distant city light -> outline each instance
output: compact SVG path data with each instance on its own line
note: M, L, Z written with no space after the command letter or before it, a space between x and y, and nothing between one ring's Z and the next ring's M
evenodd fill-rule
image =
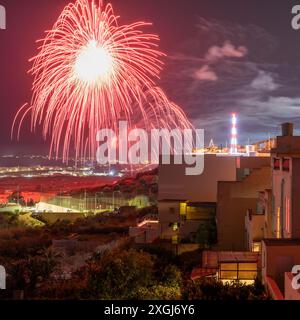
M114 176L115 175L115 171L113 170L112 169L109 173L110 176Z

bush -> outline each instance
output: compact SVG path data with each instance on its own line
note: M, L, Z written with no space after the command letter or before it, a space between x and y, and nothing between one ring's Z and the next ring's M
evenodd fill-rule
M147 287L152 284L153 276L153 261L152 256L144 252L139 252L131 249L127 251L117 251L106 253L101 257L99 261L91 262L87 271L87 286L93 297L103 299L131 299L140 287Z
M156 285L149 288L141 288L136 292L136 296L134 298L138 300L176 300L180 299L181 294L180 293L180 287L176 286L177 287L172 287L160 285Z
M158 270L159 273L157 274L159 275L157 280L164 285L170 287L180 287L181 281L181 273L177 266L169 264L160 270L160 267Z
M183 299L188 300L224 300L228 301L233 300L263 300L268 298L264 291L264 290L259 291L257 285L247 285L240 283L236 282L228 283L224 284L212 278L204 279L193 281L189 280L182 289L182 293Z
M49 279L50 275L57 269L58 263L58 256L50 250L42 250L35 256L30 256L24 259L18 260L13 262L8 266L9 280L9 285L12 290L26 290L27 293L30 294L40 285Z
M74 279L70 280L66 280L55 282L49 282L44 285L37 291L37 295L39 299L49 299L70 300L76 300L85 299L89 297L89 293L87 290L85 282L81 280L74 281Z

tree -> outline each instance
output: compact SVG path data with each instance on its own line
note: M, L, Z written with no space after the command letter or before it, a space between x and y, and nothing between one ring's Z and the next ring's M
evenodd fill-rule
M87 285L91 293L95 298L108 299L131 299L140 287L147 287L152 284L153 276L153 260L150 254L131 249L127 251L117 251L106 253L97 261L93 261L89 264L87 274L88 278Z
M58 264L58 255L50 250L42 250L38 255L34 256L30 256L24 259L17 261L13 263L10 269L10 273L12 281L12 288L16 290L26 290L30 293L37 288L38 284L45 282L50 276L57 268Z
M209 221L211 222L202 223L200 224L196 233L196 242L199 243L202 248L209 248L209 247L217 242L216 229L216 225L214 221Z
M157 271L160 273L156 273L158 282L165 286L170 287L179 287L181 283L181 273L177 266L176 266L172 264L167 264L165 267L161 268L160 269L158 265Z
M133 298L140 300L176 300L180 299L181 294L180 291L180 287L172 287L160 285L155 285L149 288L142 288L138 289L138 290L135 297Z
M35 204L34 200L33 200L31 197L27 203L28 208L29 207L33 207Z
M25 206L25 201L23 196L21 192L19 191L15 191L10 195L9 195L7 199L9 201L7 202L13 203L17 203L23 206Z

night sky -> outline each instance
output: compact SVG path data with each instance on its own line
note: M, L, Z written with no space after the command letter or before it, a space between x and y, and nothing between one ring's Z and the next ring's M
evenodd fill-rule
M300 1L277 0L111 0L116 14L121 16L120 23L129 23L140 20L153 22L153 26L146 30L161 35L160 47L168 56L165 60L165 68L161 75L161 85L167 93L170 99L180 105L197 128L205 129L206 142L213 138L216 143L225 144L229 139L230 116L231 112L237 112L239 119L239 142L245 143L279 134L279 124L285 121L293 121L300 130L300 32L291 28L292 6ZM30 101L32 77L26 73L30 67L29 58L35 55L37 48L35 41L43 36L44 30L50 29L69 0L0 0L0 4L6 6L7 16L7 30L0 30L0 104L1 108L0 127L0 154L13 153L47 153L49 142L43 142L39 131L32 135L24 125L20 142L10 140L10 129L14 115L20 106Z

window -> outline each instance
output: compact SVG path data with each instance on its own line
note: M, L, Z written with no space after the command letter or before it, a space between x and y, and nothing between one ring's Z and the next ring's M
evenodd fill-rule
M180 215L182 215L186 216L187 206L188 205L184 202L180 203Z
M284 158L283 161L282 166L282 170L285 171L290 171L290 159L288 159Z
M220 279L233 280L237 280L237 276L238 264L236 263L222 263L220 267Z
M173 231L178 231L179 227L179 225L176 221L175 223L173 223L172 227Z
M176 235L174 236L172 236L172 244L178 244L178 236Z
M250 271L252 270L248 271L246 270L244 271L239 271L239 276L238 280L254 280L257 276L257 272L256 270Z
M276 158L274 158L273 161L273 169L276 170L280 170L280 159Z
M281 238L281 209L279 206L277 209L277 221L276 236L277 238Z
M222 281L243 281L249 282L254 281L254 280L257 276L257 263L237 262L239 263L221 263L220 266L219 279Z
M252 251L255 252L260 252L261 250L261 242L254 242L252 246Z
M290 228L291 230L290 225L290 200L286 195L285 200L285 212L286 216L285 223L285 228L287 233L290 233Z

